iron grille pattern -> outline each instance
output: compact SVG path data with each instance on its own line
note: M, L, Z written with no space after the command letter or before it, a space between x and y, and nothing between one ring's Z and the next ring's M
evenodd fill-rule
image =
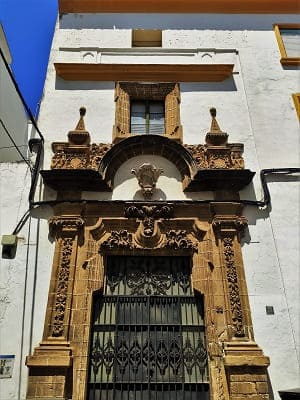
M108 257L104 295L95 299L93 328L90 355L90 376L88 400L197 400L209 398L208 387L207 355L205 341L202 298L193 295L190 279L190 259L186 257Z

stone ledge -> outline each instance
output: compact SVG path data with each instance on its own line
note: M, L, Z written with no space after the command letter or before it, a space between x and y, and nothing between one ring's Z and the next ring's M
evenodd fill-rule
M102 178L101 174L97 171L90 169L54 169L52 170L44 170L40 171L41 176L42 175L44 183L54 190L61 191L71 191L75 190L84 191L111 191L106 182Z
M34 354L26 357L26 363L27 367L51 367L68 368L72 366L72 360L73 362L72 354L72 350L68 347L64 347L57 345L42 345L34 349Z

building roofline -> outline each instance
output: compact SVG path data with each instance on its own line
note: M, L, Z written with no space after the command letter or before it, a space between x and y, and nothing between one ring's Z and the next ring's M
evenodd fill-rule
M10 50L6 36L2 25L0 21L0 47L2 50L2 51L7 63L10 65L12 62L12 58Z
M230 0L173 0L150 0L152 1L139 0L59 0L59 10L60 14L67 13L171 13L211 13L215 14L219 13L224 14L291 14L300 13L300 6L298 0Z

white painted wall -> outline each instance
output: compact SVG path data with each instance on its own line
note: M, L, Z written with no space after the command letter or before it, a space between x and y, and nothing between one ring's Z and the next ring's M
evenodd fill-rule
M185 143L202 143L210 126L209 107L217 107L217 118L222 129L229 133L229 142L244 142L246 166L258 174L261 168L298 167L299 143L299 128L291 94L300 91L299 72L292 68L283 70L279 61L280 55L272 24L278 22L298 22L298 16L262 15L140 15L136 14L76 15L67 14L61 17L57 24L51 53L38 125L46 138L44 168L49 169L51 156L51 141L67 141L67 132L76 126L79 106L87 107L86 124L94 143L111 142L114 119L114 82L68 82L56 77L53 62L124 62L203 63L207 62L234 63L234 76L221 83L181 83L181 117ZM261 210L250 207L244 209L249 221L249 232L243 240L243 253L255 333L257 342L271 359L270 376L276 400L278 390L299 386L299 304L296 300L299 296L299 246L299 210L299 182L282 177L269 179L272 199L272 210ZM1 262L1 293L0 350L6 353L18 354L19 359L12 379L0 384L0 397L4 399L17 398L20 364L23 375L20 386L21 399L25 397L26 371L20 356L20 335L7 339L7 332L20 330L23 314L25 316L23 356L41 341L53 251L53 245L48 238L47 219L51 213L50 209L37 211L32 222L35 232L29 239L33 249L27 258L28 225L24 228L25 244L19 247L16 260ZM167 172L159 178L157 186L168 200L192 198L212 198L212 193L185 195L182 191L178 171L169 161L157 156L128 159L115 175L115 190L111 194L83 192L82 199L133 199L139 189L136 178L129 171L138 164L149 160ZM163 50L130 50L132 28L163 29ZM25 172L7 164L4 183L8 199L10 195L20 196L21 189L16 178L16 187L9 186L13 173L22 178ZM6 232L16 215L12 203L0 197L4 204L1 229ZM256 177L253 184L240 194L243 199L261 199L260 181ZM56 193L39 185L35 199L54 199ZM274 305L275 315L266 315L265 305ZM26 302L23 301L27 267ZM25 313L15 313L25 305ZM15 204L23 204L18 197ZM33 250L38 240L38 251ZM40 217L38 228L36 217ZM163 194L157 192L157 199Z

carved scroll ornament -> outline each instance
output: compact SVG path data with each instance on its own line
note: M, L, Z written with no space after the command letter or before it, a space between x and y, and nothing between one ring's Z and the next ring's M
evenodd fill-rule
M102 243L100 247L103 251L103 249L109 250L120 249L125 249L129 250L133 249L133 238L131 233L130 233L126 230L123 230L119 231L112 231L111 234L107 240L103 242Z
M130 205L125 208L124 216L128 218L138 218L142 220L143 229L142 230L142 234L149 237L154 235L155 227L155 220L163 218L164 219L168 219L172 217L174 213L174 207L168 204L166 205Z
M197 247L188 237L186 231L182 230L171 230L162 235L159 229L157 233L158 236L152 244L154 244L151 247L141 246L140 242L139 233L139 229L136 234L129 233L127 230L122 230L120 231L112 231L108 239L101 243L100 248L101 251L110 250L129 250L147 248L161 248L171 249L175 251L180 251L180 250L197 252ZM151 242L144 241L146 244Z

